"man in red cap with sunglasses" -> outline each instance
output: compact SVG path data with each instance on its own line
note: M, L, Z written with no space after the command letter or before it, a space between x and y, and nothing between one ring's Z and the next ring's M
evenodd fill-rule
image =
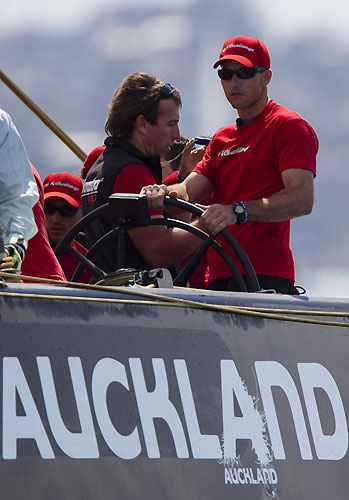
M47 175L43 182L44 192L44 209L46 221L46 227L50 243L53 250L63 237L82 217L81 196L83 185L81 178L76 175L66 172L55 172ZM70 280L75 270L79 263L75 257L66 250L60 258L60 263L67 279ZM83 255L85 255L87 251L85 247L74 239L71 245ZM89 282L90 274L85 271L80 281L85 282Z
M312 127L297 113L279 105L268 96L267 88L272 76L269 53L263 42L250 36L237 36L226 41L213 68L218 68L218 75L228 102L237 110L238 117L235 123L219 129L213 136L202 160L182 183L175 187L159 186L147 186L141 191L148 196L150 207L162 208L163 196L169 194L197 203L213 192L215 203L206 209L200 220L200 226L208 232L217 234L226 226L242 245L250 259L263 289L273 289L281 293L294 294L294 263L290 246L290 219L308 214L312 211L314 197L313 180L316 174L316 156L318 149L318 139ZM207 283L209 288L217 290L236 290L236 282L229 269L215 251L210 249L208 255Z

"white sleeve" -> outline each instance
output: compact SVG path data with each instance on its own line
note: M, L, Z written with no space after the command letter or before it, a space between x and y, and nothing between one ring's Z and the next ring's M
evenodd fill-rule
M8 113L0 109L0 236L2 231L5 244L17 242L18 238L24 238L26 247L26 242L36 234L37 229L32 208L39 199L38 189L32 172L27 154L24 145L20 136Z

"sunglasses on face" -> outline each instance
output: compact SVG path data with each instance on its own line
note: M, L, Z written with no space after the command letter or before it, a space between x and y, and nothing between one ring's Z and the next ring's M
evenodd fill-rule
M49 215L53 215L54 213L58 211L61 217L70 217L75 216L77 212L79 207L75 207L71 205L65 205L61 207L57 207L52 204L48 202L44 202L44 210L45 214Z
M233 70L225 68L218 69L218 75L221 80L231 80L234 75L235 75L240 79L249 79L253 77L256 73L263 72L267 71L267 69L261 66L256 66L258 67L243 67L239 69L235 70Z

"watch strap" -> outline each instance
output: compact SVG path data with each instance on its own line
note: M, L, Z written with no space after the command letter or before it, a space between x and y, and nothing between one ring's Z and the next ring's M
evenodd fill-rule
M248 220L248 211L246 205L243 201L239 201L232 204L232 208L234 213L236 217L236 224L238 225L246 223ZM238 209L237 211L237 207L241 207L240 210ZM243 210L241 210L242 207Z

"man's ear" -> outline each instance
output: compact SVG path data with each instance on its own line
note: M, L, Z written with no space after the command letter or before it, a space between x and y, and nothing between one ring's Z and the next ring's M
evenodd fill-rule
M272 72L270 69L262 73L262 76L264 80L265 85L268 85L270 83L272 76Z
M143 135L145 135L147 132L147 128L148 130L149 123L144 116L145 115L138 115L135 122L135 127L134 127L137 131Z

